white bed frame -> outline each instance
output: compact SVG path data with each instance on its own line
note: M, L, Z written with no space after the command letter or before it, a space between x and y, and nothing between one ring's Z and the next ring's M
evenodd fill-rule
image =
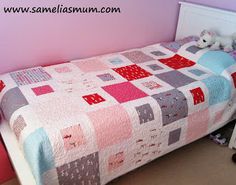
M236 13L218 9L197 5L189 3L181 2L181 6L178 23L176 35L176 40L190 35L198 35L203 29L207 29L214 30L218 32L223 35L227 35L236 32ZM22 153L19 148L16 138L5 120L4 119L0 125L0 129L3 139L5 143L10 157L16 172L19 180L22 185L36 185L36 183L29 167Z

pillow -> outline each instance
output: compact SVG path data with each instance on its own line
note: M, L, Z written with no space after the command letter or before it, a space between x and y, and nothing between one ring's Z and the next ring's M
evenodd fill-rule
M223 51L207 51L206 53L201 56L197 62L199 64L203 66L213 72L220 75L224 70L233 65L236 64L236 61L233 56L229 53L227 53Z

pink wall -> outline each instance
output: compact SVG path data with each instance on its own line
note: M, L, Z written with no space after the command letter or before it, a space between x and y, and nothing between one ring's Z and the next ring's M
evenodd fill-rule
M208 5L214 7L220 8L228 10L236 11L236 0L186 0L184 1L195 3L206 5Z
M179 8L178 7L178 0L127 0L101 0L97 1L89 0L71 0L67 1L49 0L34 0L28 1L0 0L0 54L1 58L0 67L0 73L27 67L64 61L78 58L82 58L112 52L123 50L130 48L142 46L157 42L173 40L176 26ZM121 8L121 14L60 14L3 14L2 6L54 6L61 2L65 6L93 6L97 7L110 6L117 6Z

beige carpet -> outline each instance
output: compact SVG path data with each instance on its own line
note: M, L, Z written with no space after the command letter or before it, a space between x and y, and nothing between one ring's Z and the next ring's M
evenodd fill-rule
M113 181L108 185L236 185L236 164L231 162L231 157L234 152L226 147L221 147L215 144L211 141L206 138L200 140L164 156L140 168ZM19 185L15 179L10 182L3 184L6 185Z

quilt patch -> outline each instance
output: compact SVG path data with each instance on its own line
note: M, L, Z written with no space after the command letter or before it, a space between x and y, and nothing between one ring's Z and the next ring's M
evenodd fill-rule
M129 116L125 110L121 105L117 105L110 107L98 110L98 111L89 112L88 115L90 119L91 120L95 130L97 142L99 149L102 150L109 146L119 143L130 138L132 133L132 127ZM116 116L113 116L115 112Z
M6 86L2 80L0 80L0 94L2 92L5 87Z
M176 89L174 89L172 90L158 94L152 95L153 98L157 101L161 108L162 114L163 126L167 125L173 122L183 118L187 117L188 113L188 109L187 100L183 93L180 91Z
M102 81L106 82L107 81L115 80L115 77L113 76L109 73L104 73L106 74L101 74L96 76L99 77Z
M159 87L163 87L161 85L154 81L146 81L148 82L143 82L142 85L151 90L161 88Z
M66 128L62 130L61 129L61 133L64 143L64 147L65 145L66 150L69 150L80 147L80 146L85 144L86 142L85 137L82 130L80 125L77 125L73 126Z
M84 72L89 72L100 71L104 70L109 69L108 66L107 66L98 59L96 57L95 59L83 60L79 61L74 63L78 68Z
M137 64L146 62L154 60L154 58L152 58L152 57L145 54L141 51L132 51L130 52L126 52L121 54L130 60L130 61Z
M175 143L179 141L181 133L181 128L177 128L179 129L174 130L169 133L168 145L174 144Z
M193 54L195 54L202 49L194 45L189 47L185 50Z
M130 81L151 76L151 74L145 70L140 67L136 65L129 65L131 66L127 66L118 68L114 68L113 70L129 81Z
M171 71L169 72L168 72L160 74L155 75L155 76L164 81L172 86L176 88L184 86L193 82L197 80L193 79L190 77L178 71Z
M151 64L146 66L148 66L148 67L154 71L160 70L163 69L162 67L156 64Z
M201 76L205 74L207 74L203 71L198 69L192 69L190 70L189 71L189 72L197 76Z
M162 56L166 55L166 54L160 51L153 51L150 53L156 56Z
M159 59L160 62L174 69L179 69L193 66L194 64L195 66L195 62L192 61L181 56L177 54L172 57L164 59Z
M117 57L109 59L110 63L114 65L118 65L123 63L123 62L120 58Z
M148 96L148 95L139 89L129 82L124 82L122 83L116 84L102 87L105 91L115 98L119 103L123 103L129 101L134 100Z
M37 184L43 184L41 177L45 172L54 168L55 167L53 154L52 147L48 138L47 134L43 128L39 128L29 135L24 142L23 147L25 156L31 168L35 178Z
M59 185L75 185L79 184L84 185L100 185L100 180L99 165L98 152L85 156L80 159L73 161L69 163L56 168L57 170Z
M33 88L32 87L32 91L36 94L34 95L38 96L51 93L54 92L54 91L51 86L47 85L43 85L45 86L41 86Z
M231 95L231 86L229 81L225 78L221 76L212 76L208 78L207 78L201 81L207 86L209 93L209 103L210 105L214 105L219 103L230 99Z
M23 130L26 126L26 124L24 119L21 115L19 116L18 116L14 122L13 126L13 130L18 140L19 140L20 135Z
M4 95L1 102L1 107L3 112L6 119L7 120L9 121L13 113L20 108L25 106L29 104L25 97L22 93L20 89L19 90L18 86L7 91Z
M43 68L39 67L40 68L35 68L23 70L15 72L10 73L10 75L12 78L16 83L19 86L25 85L32 84L44 81L47 81L51 79L51 77Z
M98 94L96 94L98 93L94 94L83 96L83 99L90 105L97 104L105 101L105 99Z
M73 71L67 66L62 66L64 67L56 67L55 70L57 73L68 73Z
M188 120L187 136L186 137L187 142L190 142L203 136L207 133L208 128L208 124L210 120L209 114L209 110L207 109L205 109L205 110L194 113L190 115L189 116L187 120Z
M205 98L204 93L200 87L190 90L191 93L193 97L194 102L194 106L195 105L199 104L205 101Z
M236 72L232 74L231 75L231 76L233 80L235 89L236 87Z
M110 156L108 160L108 171L112 171L122 166L124 162L125 158L124 152L120 152L118 153L117 153L113 155Z
M152 109L150 105L151 104L146 104L136 107L135 108L137 112L139 117L140 123L141 124L154 120L154 114Z

